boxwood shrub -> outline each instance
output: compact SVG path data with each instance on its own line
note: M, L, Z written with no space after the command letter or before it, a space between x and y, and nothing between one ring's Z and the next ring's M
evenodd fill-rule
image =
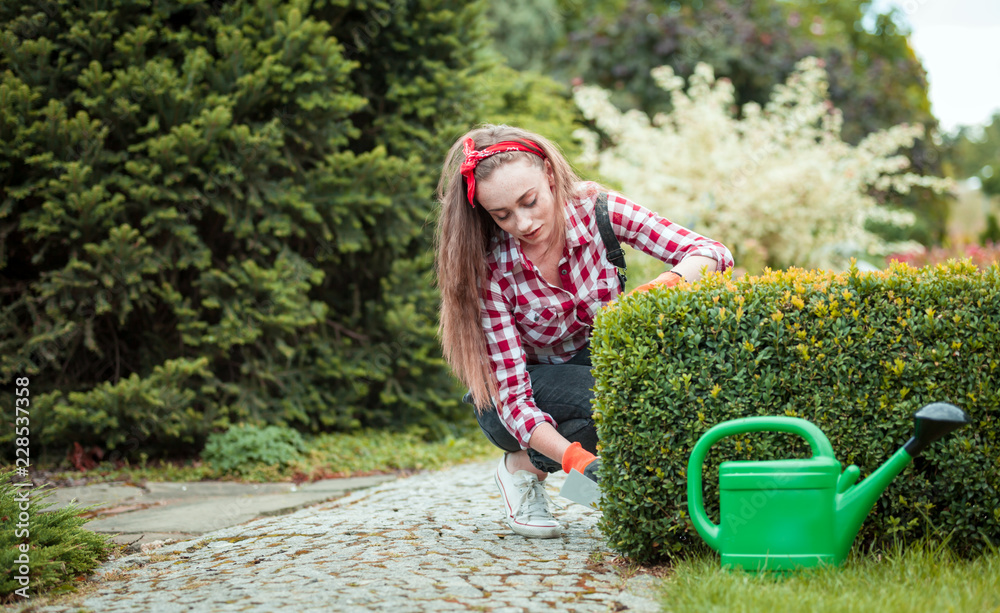
M725 420L758 415L796 416L812 421L828 436L841 465L858 464L863 479L877 468L913 434L913 413L927 403L942 401L960 406L974 422L928 448L888 486L865 521L854 546L879 550L899 538L904 544L925 537L949 537L955 551L970 556L1000 544L1000 452L997 447L1000 382L1000 269L996 265L981 271L966 260L920 269L897 263L883 272L863 273L854 268L841 274L793 269L733 280L729 274L711 275L697 284L621 298L600 312L591 342L595 377L595 412L604 460L602 530L612 548L639 562L663 561L705 546L687 517L687 461L694 444L710 427ZM722 460L809 457L808 445L790 435L759 433L725 439L714 447L704 466L706 511L718 523L718 463Z

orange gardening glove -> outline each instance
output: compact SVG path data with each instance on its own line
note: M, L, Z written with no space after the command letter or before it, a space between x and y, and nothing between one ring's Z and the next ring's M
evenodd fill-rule
M575 468L578 472L583 473L588 465L598 458L582 447L581 443L575 442L570 445L564 453L562 460L562 467L564 472L568 473Z
M598 483L598 475L601 465L601 460L588 451L582 448L582 445L578 442L574 442L570 446L564 453L562 460L562 465L564 472L568 473L574 469L593 481Z
M684 280L680 274L672 271L667 271L670 273L665 280L661 280L662 275L656 279L645 284L639 286L630 292L630 294L644 293L657 286L661 286L665 288L676 286Z

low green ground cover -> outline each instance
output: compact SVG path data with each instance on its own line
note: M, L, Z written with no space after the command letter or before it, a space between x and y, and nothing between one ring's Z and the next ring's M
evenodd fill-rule
M27 593L31 598L41 591L55 593L73 590L77 579L91 573L101 562L110 556L115 547L106 537L85 529L80 507L72 506L42 513L54 504L46 500L52 489L38 486L17 486L13 480L14 470L5 469L0 472L0 604L21 601Z
M971 560L957 558L947 546L924 543L916 546L896 547L886 554L876 555L855 553L841 568L817 569L790 575L756 574L720 569L718 556L704 555L677 562L661 585L663 611L710 611L779 613L783 612L842 613L881 611L907 612L928 611L1000 611L1000 555L996 550Z

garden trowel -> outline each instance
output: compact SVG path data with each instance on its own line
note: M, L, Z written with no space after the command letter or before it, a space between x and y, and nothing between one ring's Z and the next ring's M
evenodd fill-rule
M568 474L566 479L560 491L560 495L568 499L573 502L598 510L597 505L601 499L602 493L599 488L598 484L575 469L572 469Z

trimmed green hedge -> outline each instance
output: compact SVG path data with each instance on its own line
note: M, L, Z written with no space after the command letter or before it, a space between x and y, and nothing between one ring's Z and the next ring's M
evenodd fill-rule
M592 349L596 387L595 411L602 448L605 499L601 527L611 547L640 562L661 561L705 546L687 518L686 464L693 445L712 426L725 420L757 415L789 415L811 420L829 437L841 465L858 464L863 477L871 473L912 435L912 414L928 402L945 401L962 407L974 423L931 446L897 477L877 501L854 545L881 549L897 538L909 543L926 535L947 536L958 553L970 555L1000 544L1000 451L996 448L1000 400L1000 266L980 271L967 261L920 269L895 264L886 272L835 274L791 269L733 281L728 275L714 275L689 287L624 297L602 311L595 326ZM784 434L749 434L724 440L712 449L704 469L706 511L718 522L718 462L733 459L774 459L809 456L806 443Z

